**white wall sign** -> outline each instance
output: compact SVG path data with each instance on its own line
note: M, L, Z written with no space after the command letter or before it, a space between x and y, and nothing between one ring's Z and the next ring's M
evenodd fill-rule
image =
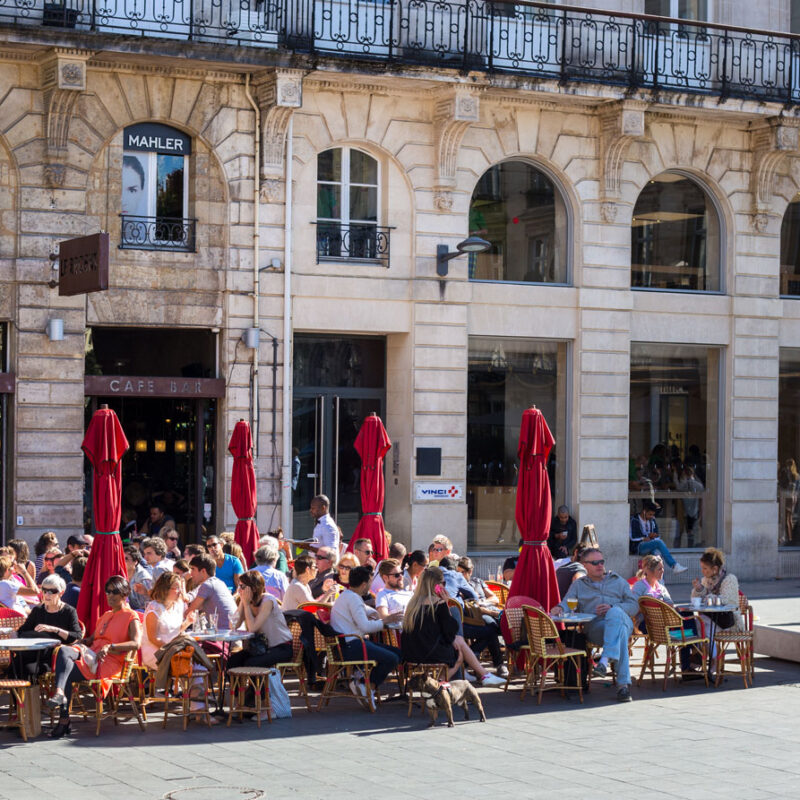
M415 483L415 499L425 501L458 501L463 500L464 496L463 486L461 484L437 482L435 483Z

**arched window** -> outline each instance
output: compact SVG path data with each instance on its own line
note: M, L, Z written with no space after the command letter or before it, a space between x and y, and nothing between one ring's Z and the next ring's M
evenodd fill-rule
M780 294L786 296L800 296L800 193L790 203L783 218L781 229L780 260Z
M717 211L705 191L693 180L679 173L665 172L650 180L639 196L634 209L631 229L632 257L631 286L637 288L673 290L720 291L720 229Z
M348 147L328 149L317 156L317 246L318 260L388 260L388 238L385 229L379 231L379 162L363 151Z
M542 171L523 161L509 161L491 167L479 180L473 193L469 214L469 233L487 239L493 245L488 252L469 255L469 278L479 280L565 284L568 280L566 249L568 222L565 204L553 181Z

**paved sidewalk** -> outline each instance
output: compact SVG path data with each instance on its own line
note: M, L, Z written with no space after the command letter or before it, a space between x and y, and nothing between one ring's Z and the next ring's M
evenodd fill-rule
M547 693L540 707L528 697L520 704L518 690L481 690L488 723L457 721L455 729L427 729L427 717L407 718L404 704L392 701L371 716L346 700L334 700L328 710L318 714L296 708L294 718L256 727L254 721L209 729L193 725L184 734L176 720L162 731L159 715L153 715L144 735L136 725L105 723L101 737L94 738L92 723L79 724L73 737L56 742L44 738L25 744L6 732L0 732L0 800L22 800L43 795L65 800L157 800L166 796L178 800L247 800L255 797L372 800L378 795L445 800L467 797L550 798L557 795L580 798L627 800L797 798L800 781L800 665L757 658L756 687L745 691L733 676L718 690L694 683L662 690L647 680L633 691L634 703L617 705L613 688L596 679L583 707L575 699ZM236 787L258 790L242 794Z

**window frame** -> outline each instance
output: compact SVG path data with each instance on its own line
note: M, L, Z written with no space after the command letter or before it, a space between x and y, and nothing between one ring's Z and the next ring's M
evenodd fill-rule
M320 185L339 186L341 190L340 195L340 208L341 216L337 218L317 216L317 221L327 223L338 222L342 225L373 225L380 228L382 215L381 200L382 166L380 159L376 158L370 153L362 148L350 145L338 145L340 146L326 148L317 154L316 198L318 201ZM376 221L368 220L350 219L350 190L353 186L360 188L376 188ZM350 179L350 155L353 150L357 151L371 159L376 165L376 184L353 183ZM336 150L341 150L340 175L341 181L319 180L318 159L323 153Z

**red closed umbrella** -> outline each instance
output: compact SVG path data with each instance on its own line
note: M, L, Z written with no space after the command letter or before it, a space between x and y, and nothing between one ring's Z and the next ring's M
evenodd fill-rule
M121 512L121 460L129 445L115 412L104 406L97 410L91 419L81 447L93 467L93 502L95 538L86 567L78 601L77 612L88 633L92 633L100 616L109 609L104 590L105 583L112 576L127 576L121 539L119 535Z
M380 418L374 412L365 419L354 443L362 462L360 474L360 489L362 509L363 514L346 549L351 552L356 539L367 538L373 543L374 559L378 562L388 557L388 551L382 514L385 496L385 488L383 470L384 457L391 447L391 442Z
M509 598L519 595L535 598L547 612L560 601L560 597L552 557L547 546L552 507L549 478L547 471L547 460L555 441L542 413L536 407L523 411L518 449L518 456L520 464L517 491L515 517L522 539L522 548L509 592Z
M257 498L256 481L252 455L253 449L252 437L249 423L240 419L235 425L228 448L234 459L231 486L231 502L237 517L237 523L235 529L235 540L242 548L246 563L251 566L254 561L254 553L258 549L259 533L256 522Z

